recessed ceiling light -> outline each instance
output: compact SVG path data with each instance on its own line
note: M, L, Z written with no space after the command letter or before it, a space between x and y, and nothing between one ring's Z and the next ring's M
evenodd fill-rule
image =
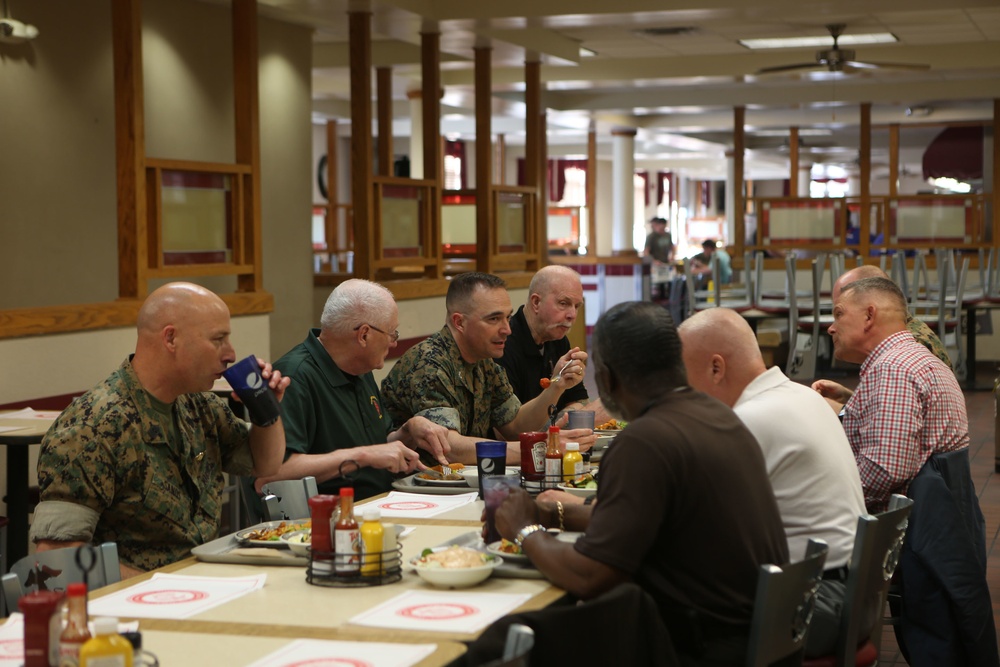
M585 47L581 46L579 48L579 55L581 58L590 57L598 56L597 52Z
M830 47L833 41L830 35L825 36L805 37L749 39L738 40L738 43L747 48L753 49L805 48L810 47ZM894 43L899 41L893 33L869 33L867 34L846 34L840 36L838 42L840 46Z

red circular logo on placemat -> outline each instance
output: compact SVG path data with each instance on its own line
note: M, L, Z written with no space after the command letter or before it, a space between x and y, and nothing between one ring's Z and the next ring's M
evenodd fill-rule
M24 652L23 639L8 639L0 641L0 657L23 658Z
M479 612L478 608L469 605L453 603L431 603L411 606L400 609L396 614L410 618L436 621L443 620L450 620L473 615Z
M290 663L285 667L372 667L373 663L361 660L350 658L318 658Z
M141 604L161 605L166 604L181 604L193 602L207 598L208 594L202 591L184 590L161 590L145 592L128 597L126 601Z
M382 509L406 511L411 511L427 509L433 509L439 507L437 503L422 501L407 501L403 502L391 502L378 505Z

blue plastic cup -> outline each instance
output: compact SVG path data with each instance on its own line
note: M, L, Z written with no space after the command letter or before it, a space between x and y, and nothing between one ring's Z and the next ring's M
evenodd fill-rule
M277 399L266 381L261 374L261 369L258 361L253 354L227 368L223 374L246 408L252 423L257 426L268 426L276 422L280 415L280 408Z
M506 475L507 443L499 441L482 441L476 443L476 449L479 486L479 497L484 499L484 486L483 481L485 477Z

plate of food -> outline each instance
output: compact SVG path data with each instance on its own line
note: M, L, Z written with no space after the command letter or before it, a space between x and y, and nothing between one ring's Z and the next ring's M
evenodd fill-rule
M287 548L288 544L280 538L286 533L297 531L307 530L311 528L311 521L307 519L297 520L273 521L265 522L237 532L235 536L238 542L244 545Z
M592 473L585 473L574 478L563 484L559 484L558 488L571 494L582 497L588 497L597 493L597 481Z
M421 556L410 559L409 563L421 578L431 585L446 588L462 588L477 585L490 576L495 568L503 564L503 558L467 547L452 545L450 546L424 550Z
M461 473L465 468L464 464L458 463L451 463L447 467L440 465L433 466L426 471L416 473L413 477L414 483L419 485L452 487L457 486L467 486L466 479Z
M529 558L517 545L510 541L505 539L491 543L486 546L486 552L500 557L507 561L514 563L524 563L531 562Z
M627 421L612 419L597 425L594 430L594 433L600 436L603 435L609 435L613 436L618 434L623 429L627 426Z

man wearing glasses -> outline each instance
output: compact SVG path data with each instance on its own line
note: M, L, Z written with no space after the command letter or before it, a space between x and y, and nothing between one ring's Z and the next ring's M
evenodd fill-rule
M449 446L446 429L422 417L414 417L393 431L372 371L383 367L387 355L398 340L398 308L389 290L378 284L363 280L348 280L333 290L326 303L321 318L321 328L311 330L303 343L296 346L274 364L282 373L294 378L295 394L286 393L282 405L286 436L285 459L277 475L256 480L257 490L267 481L315 476L320 493L337 494L340 486L352 485L359 499L389 491L395 474L411 472L419 466L418 449L424 449L440 462L446 463ZM351 482L344 482L343 473L351 473Z

